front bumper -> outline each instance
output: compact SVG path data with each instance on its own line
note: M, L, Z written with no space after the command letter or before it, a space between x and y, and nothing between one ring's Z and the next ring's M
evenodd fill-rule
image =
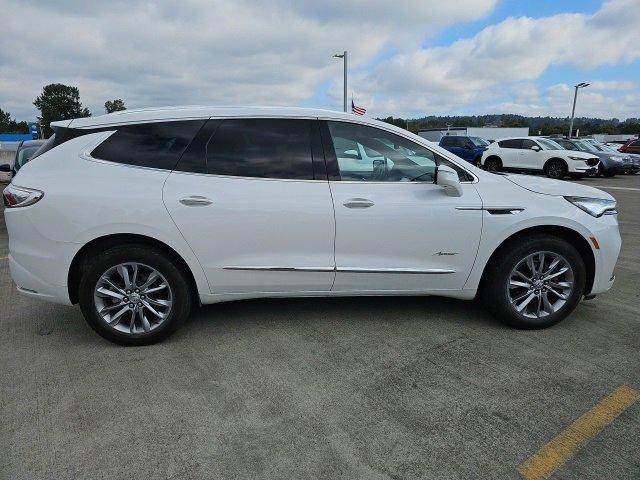
M594 281L591 290L588 294L598 294L608 291L612 286L615 280L615 276L614 271L621 247L621 238L618 226L617 215L606 215L595 220L591 225L592 236L595 237L600 248L593 249L595 264Z

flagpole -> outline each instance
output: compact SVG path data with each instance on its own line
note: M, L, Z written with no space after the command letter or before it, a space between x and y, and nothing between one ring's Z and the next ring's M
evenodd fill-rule
M348 110L347 109L347 51L345 50L343 54L344 56L343 60L344 68L344 75L343 84L344 92L343 90L344 106L344 110L345 114Z
M347 108L347 51L344 51L343 54L336 54L332 56L335 58L342 58L343 60L343 109L345 113L348 111Z

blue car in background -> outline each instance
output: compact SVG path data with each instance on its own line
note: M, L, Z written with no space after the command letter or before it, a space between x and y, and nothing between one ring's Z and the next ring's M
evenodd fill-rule
M489 143L489 142L479 137L471 136L445 135L441 139L438 145L474 165L479 165L482 155Z

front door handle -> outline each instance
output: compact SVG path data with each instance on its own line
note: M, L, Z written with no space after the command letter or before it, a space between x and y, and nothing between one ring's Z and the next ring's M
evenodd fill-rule
M211 200L205 197L201 196L187 196L189 197L184 197L179 200L180 203L187 206L206 206L212 204Z
M374 202L368 199L362 198L351 198L353 199L346 200L343 204L345 207L350 208L368 208L373 206Z

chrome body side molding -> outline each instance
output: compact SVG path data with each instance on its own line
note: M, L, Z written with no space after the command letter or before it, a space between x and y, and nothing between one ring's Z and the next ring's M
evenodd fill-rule
M357 267L289 267L267 266L226 266L223 270L248 271L270 271L293 272L332 272L355 273L377 273L382 274L386 273L395 274L450 274L457 273L453 270L445 269L421 269L399 268L383 268L373 269Z

